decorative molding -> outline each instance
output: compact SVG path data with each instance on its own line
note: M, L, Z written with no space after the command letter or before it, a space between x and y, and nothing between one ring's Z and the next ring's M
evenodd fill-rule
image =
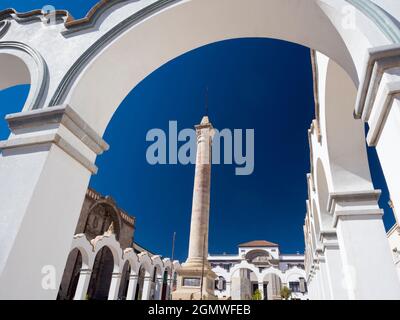
M12 19L20 23L27 23L47 21L50 14L45 12L41 9L38 9L26 12L21 13L12 8L10 8L0 11L0 22ZM68 11L64 10L56 10L55 15L56 21L62 23L67 23L74 19L73 18ZM55 13L50 13L53 14Z
M5 116L11 130L16 133L22 130L38 128L42 128L45 126L62 124L64 126L89 148L98 155L109 149L109 145L73 110L73 109L68 105L48 108L31 111L12 114Z
M372 48L368 50L365 60L366 62L364 66L363 75L360 80L360 84L357 96L354 116L358 119L362 118L364 121L368 121L371 113L372 107L376 97L384 72L389 69L400 65L400 44L392 44L394 45L389 45Z
M48 81L48 70L47 65L45 61L39 52L27 45L23 43L15 41L5 41L0 43L0 52L3 50L14 50L21 51L28 55L34 62L36 68L38 83L31 83L31 90L33 90L32 100L26 108L26 109L31 110L39 109L41 107L41 103L47 89ZM31 69L30 72L34 72Z
M90 171L92 174L96 174L98 169L93 162L80 152L77 148L72 145L63 137L58 129L62 125L81 141L85 145L96 154L100 154L109 148L108 144L92 129L86 123L83 119L79 117L73 109L68 106L58 106L60 107L49 108L7 115L6 119L10 128L14 135L13 137L7 140L0 142L0 150L6 150L37 145L48 145L55 144ZM38 132L46 130L58 130L55 132L44 134L38 134L34 136L20 136L27 132Z
M0 150L2 150L4 156L4 151L17 148L28 147L40 145L48 145L55 144L63 150L74 159L84 166L86 168L93 174L97 173L98 169L95 165L58 134L54 133L52 134L40 135L38 136L21 138L5 140L6 141L0 141Z
M100 17L110 8L117 4L129 1L130 0L101 0L93 6L84 18L78 19L77 20L71 19L64 24L67 30L62 33L65 35L93 28L96 24Z
M52 98L50 101L49 106L59 105L63 103L73 83L83 69L103 48L109 44L121 34L144 19L175 3L182 1L183 0L160 0L136 12L126 19L119 23L109 31L101 37L82 54L68 71L61 81Z
M395 98L400 97L400 81L392 82L385 85L383 95L383 102L375 105L377 109L374 119L371 119L369 126L369 131L367 137L367 142L369 146L376 146L385 124L393 104Z
M393 43L400 43L400 29L394 22L390 16L380 7L376 4L370 0L345 0L356 8L372 21L380 30L384 34L387 39Z
M10 22L8 21L0 21L0 38L2 38L7 32L10 26Z
M367 191L345 192L330 193L329 195L327 209L333 217L333 227L335 228L340 218L344 218L365 219L381 217L383 216L383 210L379 208L378 203L381 194L381 190L365 190Z

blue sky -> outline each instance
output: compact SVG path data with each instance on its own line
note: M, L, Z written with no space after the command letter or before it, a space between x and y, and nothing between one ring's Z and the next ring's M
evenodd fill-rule
M249 176L236 176L232 165L215 165L212 169L211 211L210 222L210 253L226 252L235 254L238 243L256 239L263 239L279 243L282 251L289 253L304 250L302 227L304 219L307 194L305 173L309 172L309 155L307 131L314 115L314 107L309 49L284 42L267 39L242 39L215 43L188 53L172 61L153 73L135 88L118 109L103 138L111 145L111 150L98 158L99 174L92 178L90 185L105 195L111 195L121 207L137 218L136 240L151 251L164 255L170 256L172 233L177 231L176 258L184 260L187 254L191 208L194 165L173 165L151 166L146 161L146 150L150 143L145 140L147 131L153 128L167 129L169 120L178 120L178 129L191 128L200 121L204 113L205 87L209 86L209 115L214 126L219 129L228 128L255 128L255 172ZM0 117L20 109L27 94L28 86L20 86L0 92ZM369 158L375 186L384 190L380 205L385 209L385 224L388 229L395 221L387 204L388 196L384 180L374 149L369 149ZM51 2L57 9L69 8L75 17L82 17L95 1L60 1ZM39 8L49 3L41 1L16 1L0 0L1 8L13 7L21 11ZM0 137L6 138L8 130L3 120L0 124ZM292 88L289 92L284 87Z

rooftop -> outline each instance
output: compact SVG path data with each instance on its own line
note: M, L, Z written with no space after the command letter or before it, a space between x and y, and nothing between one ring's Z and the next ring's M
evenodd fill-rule
M275 243L270 242L265 240L256 240L252 241L244 243L238 245L238 247L279 247L279 245Z

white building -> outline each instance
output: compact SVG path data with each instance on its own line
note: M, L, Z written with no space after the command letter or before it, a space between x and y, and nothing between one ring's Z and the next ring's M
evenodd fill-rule
M280 252L279 245L265 240L257 240L238 245L238 254L209 255L208 260L211 265L212 269L218 277L215 284L215 295L220 299L245 300L251 300L257 289L261 294L261 299L268 300L276 300L281 299L281 292L282 288L286 287L290 289L292 293L291 299L308 299L306 280L306 275L304 268L304 254L283 254Z
M387 235L390 247L392 251L393 257L397 272L400 279L400 228L396 222L392 227L387 233Z

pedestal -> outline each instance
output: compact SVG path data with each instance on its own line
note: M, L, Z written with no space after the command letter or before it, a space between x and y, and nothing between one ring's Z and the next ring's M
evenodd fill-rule
M211 269L210 265L207 263L204 267L204 271L202 265L187 263L186 262L178 272L178 277L177 290L172 293L172 300L217 300L218 298L214 294L215 280L217 276ZM203 285L201 285L202 274L203 276ZM201 292L201 288L202 286L202 295Z

